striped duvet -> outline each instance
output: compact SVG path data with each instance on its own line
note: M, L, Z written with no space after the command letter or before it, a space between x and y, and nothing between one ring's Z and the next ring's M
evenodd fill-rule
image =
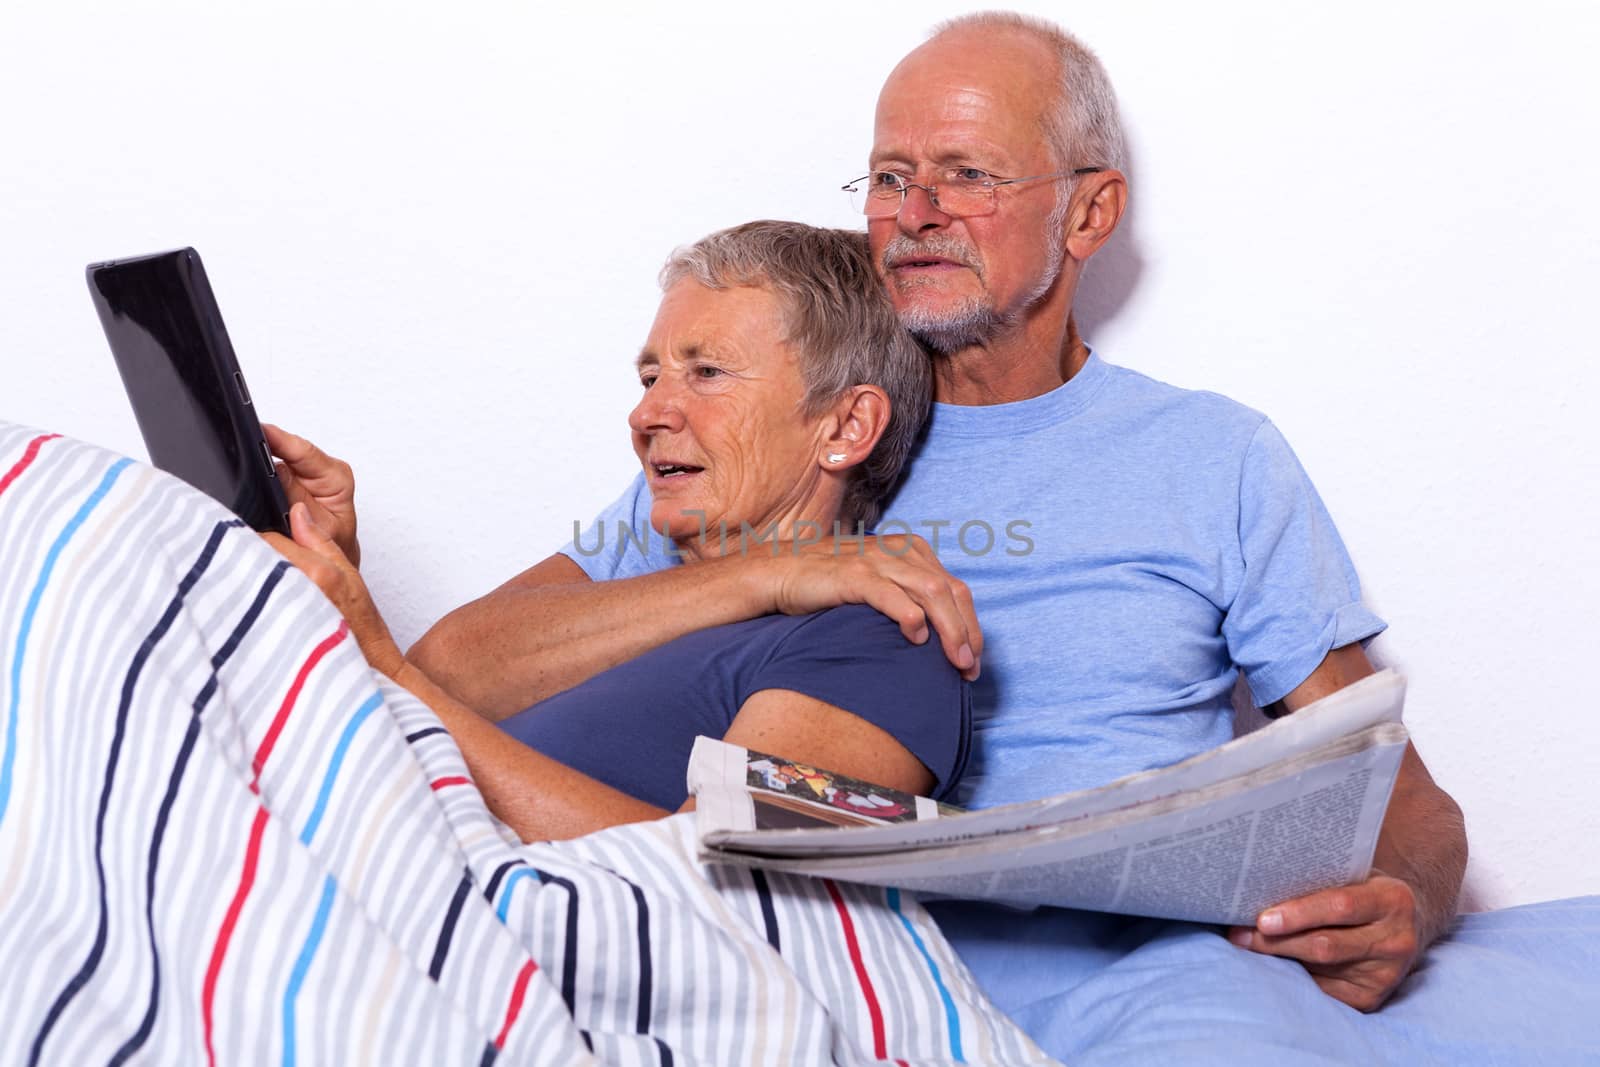
M218 506L168 476L89 446L0 422L0 940L0 1063L445 1063L1047 1063L1021 1032L987 1003L920 905L897 892L698 865L688 816L611 830L568 843L523 845L488 813L451 738L427 708L367 667L342 621L315 587Z

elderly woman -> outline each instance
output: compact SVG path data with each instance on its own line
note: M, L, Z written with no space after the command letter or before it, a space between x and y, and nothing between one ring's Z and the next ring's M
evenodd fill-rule
M157 470L86 444L0 422L0 858L0 947L29 965L0 974L9 1020L0 1030L0 1062L510 1062L1044 1062L1017 1029L985 1002L922 907L900 892L698 863L693 820L657 817L683 804L685 761L693 736L704 732L907 789L943 791L960 775L969 728L964 684L936 641L914 646L891 621L865 606L757 619L662 646L497 725L449 696L399 654L357 572L349 470L300 439L269 432L290 473L292 538L273 541L316 585L212 500ZM714 236L673 257L661 310L638 362L644 396L631 417L635 445L662 501L655 517L696 569L810 529L873 522L878 497L894 480L928 402L927 366L880 303L861 236L765 222Z
M287 458L294 539L273 542L313 577L350 620L369 661L433 706L459 743L492 810L527 839L551 839L665 814L685 804L684 774L695 735L704 734L911 792L944 794L964 768L970 725L967 689L936 643L910 644L896 623L865 606L844 606L802 616L773 615L689 634L621 664L504 720L498 728L452 697L400 654L338 541L355 555L348 479L328 479L326 458L296 439L274 432L276 450ZM664 298L636 364L644 393L629 417L634 447L653 493L651 527L668 537L691 566L711 566L727 554L780 551L824 533L872 526L925 418L931 389L928 360L901 329L875 281L863 235L760 221L719 233L675 253L662 272ZM334 538L341 512L353 535Z

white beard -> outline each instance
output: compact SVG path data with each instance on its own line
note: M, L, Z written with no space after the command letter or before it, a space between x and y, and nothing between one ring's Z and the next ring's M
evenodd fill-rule
M1044 299L1061 275L1065 258L1065 238L1063 228L1071 197L1064 195L1060 197L1046 224L1045 269L1039 281L1013 314L1002 313L984 296L973 296L952 307L937 312L924 307L912 307L900 312L901 323L917 340L936 353L948 356L972 346L986 344L1001 331L1016 324L1025 312ZM982 279L982 262L974 250L962 242L944 237L936 237L917 242L898 236L885 249L884 258L917 250L951 257L970 264Z
M941 355L949 355L971 346L986 343L1006 324L991 305L979 297L972 297L955 308L937 312L921 307L908 308L900 316L902 324L918 341Z

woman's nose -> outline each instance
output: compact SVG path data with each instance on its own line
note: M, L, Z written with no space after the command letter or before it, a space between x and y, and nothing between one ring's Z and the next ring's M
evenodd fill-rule
M644 434L659 432L675 432L682 428L683 422L681 407L672 387L663 379L657 379L643 394L640 400L629 416L629 425L634 432Z

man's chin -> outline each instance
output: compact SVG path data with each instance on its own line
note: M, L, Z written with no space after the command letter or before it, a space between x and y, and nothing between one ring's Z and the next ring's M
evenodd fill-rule
M923 307L908 307L900 312L901 324L922 344L940 354L949 355L966 348L987 343L1004 323L992 309L979 303L954 308L934 309Z

